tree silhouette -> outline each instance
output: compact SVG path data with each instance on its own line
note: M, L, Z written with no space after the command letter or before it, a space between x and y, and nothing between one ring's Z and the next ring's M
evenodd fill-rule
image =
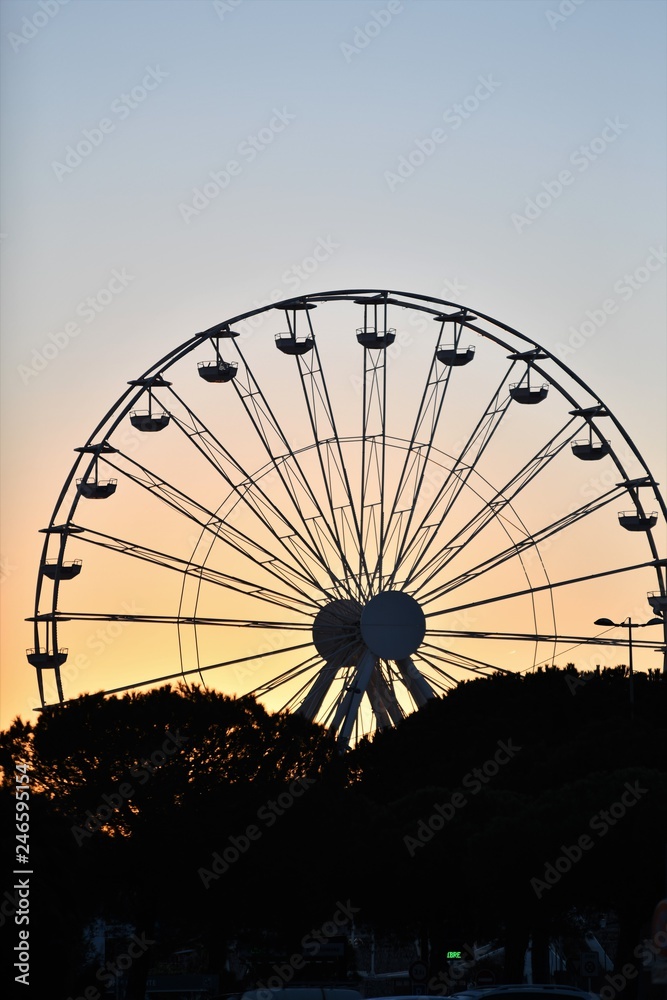
M196 687L165 688L120 698L91 695L42 713L34 726L17 719L0 738L0 806L11 827L14 763L26 762L31 776L34 942L47 962L34 967L35 984L75 996L100 983L100 959L86 952L85 930L98 918L119 928L121 951L134 935L147 944L127 972L128 998L144 997L147 970L164 967L173 950L194 946L208 970L221 972L224 989L256 985L271 967L270 954L298 954L305 934L329 920L339 901L351 900L358 924L431 945L431 974L448 973L447 952L489 939L505 945L505 980L520 981L526 942L532 936L535 977L547 977L549 938L563 933L576 953L573 915L607 908L617 912L622 926L618 961L630 961L660 891L667 812L667 686L657 674L635 676L635 714L628 715L627 673L622 667L583 675L570 668L539 671L524 677L498 675L464 684L341 757L325 730L291 714L269 712L250 697L236 699ZM242 984L223 971L231 939L261 943ZM613 824L599 818L634 787L641 790ZM546 877L558 860L562 870Z

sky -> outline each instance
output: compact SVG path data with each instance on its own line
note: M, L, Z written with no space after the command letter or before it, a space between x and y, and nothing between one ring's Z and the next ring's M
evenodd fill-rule
M33 669L25 661L44 527L49 521L75 454L132 379L198 331L277 299L339 288L400 289L462 303L524 331L570 367L609 405L659 483L666 483L665 194L665 4L651 0L491 0L341 0L68 0L4 0L0 7L1 80L2 468L1 546L2 654L0 725L29 714L38 701ZM161 591L147 569L101 570L71 583L80 609L98 607L97 598L176 615L175 594ZM152 638L127 631L87 652L96 669L75 679L76 691L112 686L138 655L150 659ZM617 576L577 609L579 629L601 615L647 621L646 586ZM596 469L581 464L532 503L558 505L596 489ZM290 397L258 334L247 343L290 422ZM577 542L603 565L611 550L630 560L629 539L614 529ZM138 502L118 517L134 538L152 545L161 528ZM517 435L509 437L493 471L499 480L516 459ZM230 409L228 425L241 452L255 456L245 430ZM408 379L422 350L417 335L407 344L400 368ZM341 354L330 370L348 392L352 377ZM641 651L638 667L659 666L658 656ZM180 462L157 438L166 469ZM96 530L105 530L102 509L95 511ZM655 534L665 552L663 523Z

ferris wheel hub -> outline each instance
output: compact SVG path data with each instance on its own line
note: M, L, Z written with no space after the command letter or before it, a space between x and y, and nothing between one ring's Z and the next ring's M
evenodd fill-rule
M320 656L327 662L336 662L339 667L351 665L355 662L361 641L359 630L362 607L355 599L335 599L320 609L313 623L313 642Z
M426 628L425 616L418 602L407 593L400 591L384 591L372 598L362 611L360 625L361 636L368 649L379 658L400 661L415 653L424 639Z
M418 602L407 593L400 591L384 591L371 598L364 606L354 599L335 599L320 609L313 623L313 642L318 652L323 659L340 667L355 664L365 648L378 658L399 661L414 654L423 641L426 629L425 616Z

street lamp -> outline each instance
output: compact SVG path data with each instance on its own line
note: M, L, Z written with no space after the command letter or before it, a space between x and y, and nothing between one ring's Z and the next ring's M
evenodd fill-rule
M603 626L614 627L624 627L628 629L629 688L630 694L631 717L633 717L634 711L633 663L633 649L632 632L633 628L645 627L657 624L663 624L663 619L655 617L644 623L633 622L630 616L626 621L620 623L616 623L607 618L600 618L596 620L594 624Z

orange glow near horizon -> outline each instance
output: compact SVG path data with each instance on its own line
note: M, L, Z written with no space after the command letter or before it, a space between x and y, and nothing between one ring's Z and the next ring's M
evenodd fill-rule
M335 444L316 447L295 360L275 349L274 334L286 331L284 312L271 311L238 343L264 396L258 396L240 361L238 380L253 394L246 399L279 463L274 467L232 384L208 384L197 376L197 362L213 359L211 343L200 346L164 373L174 388L155 389L155 409L172 413L171 425L157 434L132 429L127 416L107 438L119 453L99 457L99 479L118 478L118 491L106 500L79 499L71 521L87 531L68 538L64 560L82 559L82 574L60 584L59 610L62 615L88 615L91 619L61 622L57 641L70 652L63 674L66 698L232 660L227 666L187 676L231 694L244 694L315 656L310 629L316 611L333 596L361 597L354 588L333 587L327 570L339 581L346 575L335 541L341 538L354 575L360 563L346 483L337 470ZM575 662L579 667L626 662L625 650L577 644L602 631L592 623L599 616L651 615L644 594L657 588L655 570L649 568L550 590L548 584L650 561L646 533L629 533L618 526L617 511L633 507L611 458L585 463L574 458L567 437L586 438L588 430L579 416L562 435L563 448L508 505L502 499L525 464L571 420L572 404L553 385L546 400L535 407L511 402L496 429L493 413L475 430L509 368L506 350L465 329L460 343L477 347L473 363L452 370L440 418L435 420L437 397L426 382L440 327L421 314L390 309L390 323L398 337L387 353L386 463L381 491L381 441L366 450L365 554L372 571L378 558L379 498L385 497L386 542L383 585L414 592L428 618L426 641L414 659L427 676L441 679L434 664L458 680L475 676L461 666L460 656L514 672L541 664ZM364 352L353 334L361 324L361 306L322 303L311 315L350 487L359 517ZM614 500L534 547L525 541L607 491ZM279 708L315 677L323 661L314 661L302 674L263 698L268 708ZM644 472L610 422L599 421L630 479ZM322 439L332 440L318 379L305 380ZM595 401L548 362L541 362L584 407ZM406 450L423 391L431 401L410 454ZM191 617L243 620L248 626L174 624ZM389 574L405 531L413 541L394 580ZM526 365L518 361L497 398L496 412L507 397L508 384L521 381ZM141 555L166 554L171 568L129 555L127 545L141 546ZM660 667L656 654L637 646L637 668ZM77 493L72 481L55 522L65 522ZM521 635L575 637L572 642L526 641ZM372 402L366 434L378 434L379 416ZM231 340L219 340L226 361L239 360ZM41 614L50 610L52 584L45 580ZM169 616L169 622L123 620L135 616ZM60 538L50 537L48 556L57 557ZM324 566L308 553L309 545L321 549ZM458 466L455 461L472 436L474 443ZM298 314L298 337L308 332L303 315ZM42 535L32 549L36 574ZM47 680L47 701L56 700L55 687ZM194 423L176 396L197 414ZM518 351L528 346L504 334ZM281 430L272 427L267 402ZM117 621L95 621L97 616L117 616ZM308 649L279 652L306 642ZM433 451L424 458L433 428ZM262 621L276 624L275 628L250 625ZM78 446L90 430L82 425ZM396 492L405 464L401 497ZM83 460L76 477L87 475ZM367 708L360 726L370 725ZM491 564L505 550L508 559ZM145 395L134 408L146 409Z

